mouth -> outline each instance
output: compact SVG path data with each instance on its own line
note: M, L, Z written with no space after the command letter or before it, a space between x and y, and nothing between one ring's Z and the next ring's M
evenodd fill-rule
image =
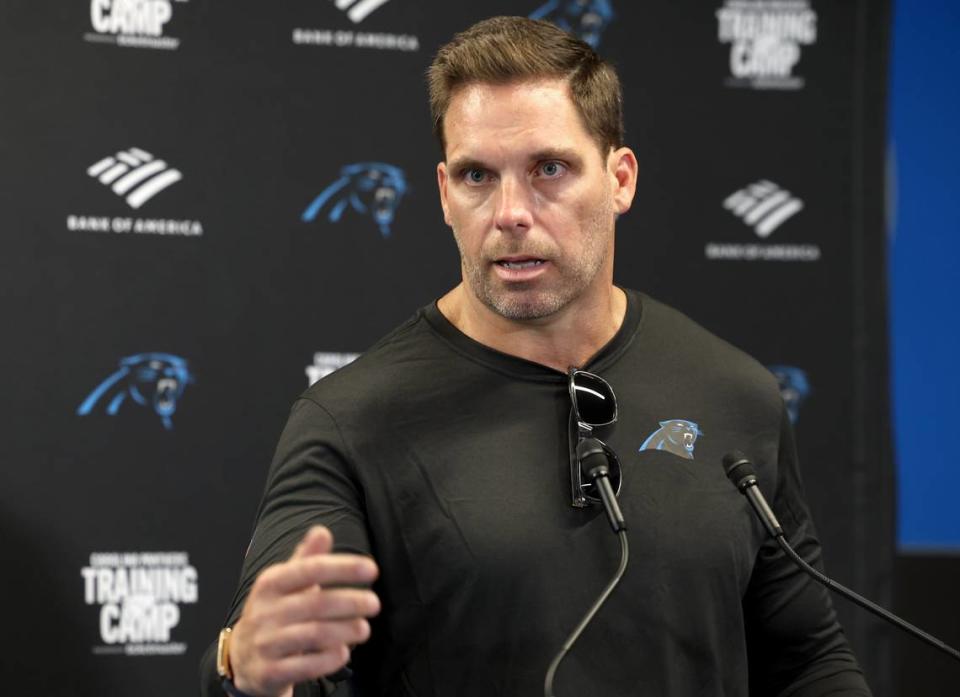
M521 258L519 259L501 259L496 261L495 263L503 268L514 270L528 269L545 264L545 260L532 258Z
M526 256L512 256L499 258L494 261L494 267L497 275L502 281L515 282L530 281L545 272L548 266L548 261L544 259Z
M692 434L686 433L683 435L684 447L688 450L692 450L694 446L694 439Z
M176 402L175 401L178 384L176 380L169 378L158 379L155 403L159 413L164 414L168 414L174 411Z
M392 189L384 187L379 187L374 194L373 210L373 214L378 223L388 223L392 221L394 207L397 199L396 191Z

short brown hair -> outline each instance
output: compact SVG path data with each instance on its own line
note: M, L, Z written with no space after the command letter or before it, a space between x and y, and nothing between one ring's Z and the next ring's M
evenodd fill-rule
M440 48L428 71L430 102L434 133L445 154L444 118L453 94L458 88L474 82L501 84L527 79L550 78L567 78L572 99L587 129L604 152L623 145L622 93L618 77L613 67L599 56L591 46L549 22L521 17L494 17L479 22L454 37L452 41Z

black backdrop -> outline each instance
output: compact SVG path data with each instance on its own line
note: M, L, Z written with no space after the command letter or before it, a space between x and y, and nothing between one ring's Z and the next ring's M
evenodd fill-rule
M0 526L4 539L2 674L11 693L176 695L195 690L198 657L217 633L234 585L272 449L292 399L308 385L308 367L333 367L363 348L458 280L457 252L439 212L423 73L437 47L470 23L493 14L545 14L559 22L579 3L299 0L277 3L188 0L78 0L53 6L23 0L0 5L0 201L5 249L0 258L4 375ZM797 432L807 488L833 576L878 601L890 600L893 512L887 416L882 164L889 6L884 2L717 0L697 6L665 0L593 0L587 10L600 24L596 47L618 66L625 85L628 140L641 161L638 198L618 227L617 280L668 302L781 372L786 396L798 404ZM890 660L886 630L838 599L841 618L878 694L887 694ZM393 219L378 225L363 186L371 182L394 198ZM330 196L312 220L304 221L308 206L326 191ZM335 192L345 167L359 163L359 172Z

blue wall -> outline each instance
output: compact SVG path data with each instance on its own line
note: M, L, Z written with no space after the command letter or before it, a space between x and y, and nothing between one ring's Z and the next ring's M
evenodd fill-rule
M894 426L899 482L899 546L903 551L951 548L960 553L960 384L960 230L960 39L960 5L953 0L901 0L894 7L890 102L893 183L891 252L890 259Z

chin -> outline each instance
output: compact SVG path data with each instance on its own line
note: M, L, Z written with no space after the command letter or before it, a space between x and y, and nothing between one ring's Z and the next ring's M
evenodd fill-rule
M545 318L554 314L564 307L569 301L556 295L539 293L520 293L516 294L505 292L483 298L485 304L492 310L506 319L518 321L529 321Z

